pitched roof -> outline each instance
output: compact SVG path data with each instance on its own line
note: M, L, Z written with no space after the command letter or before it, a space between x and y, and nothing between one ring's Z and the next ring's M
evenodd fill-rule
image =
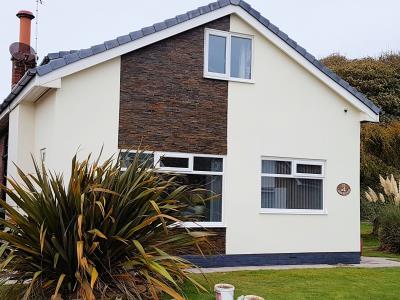
M79 50L63 51L48 54L40 65L33 69L28 70L1 105L0 106L0 113L4 111L5 109L29 82L35 75L42 76L72 63L111 49L163 30L169 28L197 17L219 9L229 5L239 6L260 22L264 26L272 32L321 71L350 93L370 109L377 115L380 113L380 109L370 100L347 82L322 64L321 62L299 45L286 34L243 0L220 0L210 4L177 16L130 33L91 47L86 49Z

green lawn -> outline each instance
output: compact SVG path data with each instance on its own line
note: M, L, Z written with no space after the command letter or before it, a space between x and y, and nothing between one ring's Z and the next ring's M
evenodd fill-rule
M372 226L370 223L366 222L362 222L361 225L361 236L363 240L364 245L363 250L363 255L365 256L380 257L386 257L391 258L395 260L399 260L400 262L400 254L394 254L386 252L380 251L379 248L379 243L378 239L374 236L371 235L372 230Z
M368 300L377 299L381 300L390 299L400 299L400 268L389 268L371 269L351 268L341 267L343 268L323 269L272 270L258 271L247 271L207 274L208 284L199 274L194 277L209 289L210 293L199 293L188 283L184 288L188 300L210 300L215 299L212 290L215 283L230 283L236 286L235 297L245 294L255 294L268 299L281 300L322 299L326 300L333 299L348 300L359 299ZM364 241L364 255L386 257L400 260L400 255L382 252L378 250L378 240L371 235L372 227L367 223L361 223L361 234ZM15 289L14 297L4 294L5 289L10 289L3 287L0 291L0 299L17 299Z
M233 284L236 288L235 296L237 297L243 294L254 294L262 296L266 299L298 300L305 299L322 299L326 300L331 299L361 299L365 300L372 299L377 299L381 300L390 299L400 299L400 268L372 269L340 268L333 269L316 269L260 271L253 271L207 274L211 287L215 283L219 283L224 282ZM185 288L187 298L191 300L207 300L216 299L210 294L198 294L194 288L188 286Z

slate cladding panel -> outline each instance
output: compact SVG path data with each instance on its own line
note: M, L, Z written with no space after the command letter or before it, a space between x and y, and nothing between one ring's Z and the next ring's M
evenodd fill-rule
M121 56L120 118L119 123L119 149L135 149L141 145L142 150L159 151L216 154L223 155L227 153L227 111L228 81L205 79L203 75L204 31L206 27L220 30L229 31L230 20L228 16L193 29Z

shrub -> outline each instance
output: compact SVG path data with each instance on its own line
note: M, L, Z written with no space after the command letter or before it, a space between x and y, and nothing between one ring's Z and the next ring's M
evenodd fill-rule
M368 216L370 221L373 225L373 234L377 236L379 229L382 210L388 207L400 207L400 180L398 183L392 174L390 177L383 178L380 174L379 178L380 180L380 188L382 192L376 193L373 189L369 187L367 192L365 192L365 199L370 203L368 212Z
M119 159L114 162L110 159L101 164L97 161L90 164L90 158L79 163L75 156L72 161L71 173L66 185L62 176L51 173L35 162L35 174L29 175L17 169L22 183L9 179L11 189L3 187L10 198L18 205L19 209L15 209L0 199L0 204L6 211L8 218L2 222L8 229L4 232L0 232L0 238L5 241L0 250L3 261L0 267L4 271L0 276L5 280L16 280L16 284L31 282L24 289L24 299L36 297L68 299L72 297L85 299L112 298L123 295L123 299L157 299L161 293L165 293L176 299L183 299L181 287L183 281L189 280L198 288L202 288L198 283L190 278L185 269L193 266L183 259L169 254L181 248L195 245L200 248L201 244L207 241L207 233L171 230L171 226L177 223L196 220L196 216L187 215L188 206L203 200L201 194L205 191L177 184L176 177L163 175L148 167L148 162L140 162L138 154L132 164L122 173Z
M380 226L379 235L380 245L382 249L395 253L400 253L400 207L387 207L382 211L380 219Z

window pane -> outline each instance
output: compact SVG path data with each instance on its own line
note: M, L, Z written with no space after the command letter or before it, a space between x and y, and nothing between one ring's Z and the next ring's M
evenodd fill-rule
M121 167L123 168L127 168L135 160L136 156L139 156L139 164L144 164L145 162L148 167L153 167L154 163L154 156L153 154L145 153L123 152L121 154Z
M262 163L262 173L271 174L291 174L291 162L289 161L279 161L267 160L263 160Z
M221 218L222 214L222 175L202 175L190 174L182 177L183 183L200 187L206 190L204 197L205 198L209 197L213 195L219 195L219 196L211 200L204 203L198 203L189 210L190 213L200 216L200 221L205 222L219 222L223 219Z
M262 177L262 208L294 209L323 209L323 183L322 179L308 179L288 178L284 178Z
M251 67L252 45L252 40L250 39L232 36L231 43L231 77L247 79L251 79Z
M320 165L313 165L301 164L297 164L296 169L297 167L297 173L306 174L322 174L322 166Z
M176 157L171 157L165 156L160 158L160 167L180 168L188 168L189 166L189 160L188 158Z
M211 72L225 74L226 72L226 37L219 36L210 34L209 37L208 61L208 71Z
M222 158L202 157L194 157L194 170L199 171L205 171L222 172L223 170L223 160Z

